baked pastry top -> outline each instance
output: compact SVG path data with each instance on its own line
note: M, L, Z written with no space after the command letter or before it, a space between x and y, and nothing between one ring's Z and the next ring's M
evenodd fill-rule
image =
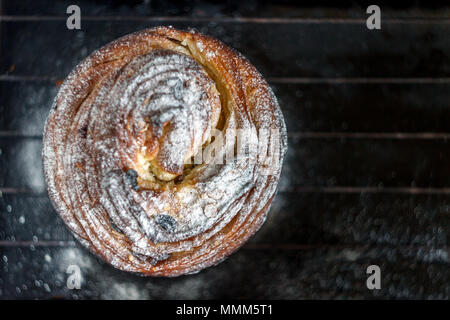
M217 40L194 31L187 32L168 27L158 27L124 36L94 52L78 65L63 82L46 123L43 147L44 172L50 197L57 211L81 243L115 267L127 271L156 276L174 276L198 271L221 261L238 248L262 226L276 191L287 146L284 120L274 95L267 83L246 58Z

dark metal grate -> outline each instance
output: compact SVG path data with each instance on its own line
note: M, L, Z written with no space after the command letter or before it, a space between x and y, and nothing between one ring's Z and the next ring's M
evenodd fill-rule
M310 298L446 298L450 297L449 266L450 196L450 41L450 6L382 8L382 31L369 31L365 26L365 8L361 6L319 7L299 7L292 1L256 3L189 1L183 3L134 1L127 5L119 1L104 2L77 1L82 10L82 31L68 31L65 26L65 9L72 1L0 1L0 298L149 298L153 299L264 298L287 299ZM267 77L280 102L289 129L289 149L278 194L265 225L242 249L218 266L193 275L172 279L143 278L118 271L100 261L79 245L56 214L46 195L40 159L41 139L45 118L58 88L58 84L79 61L95 49L122 35L155 25L172 25L178 28L195 28L220 39L241 52ZM79 264L84 278L81 291L66 288L66 269L69 264ZM366 266L378 264L382 271L382 290L370 291L366 288Z

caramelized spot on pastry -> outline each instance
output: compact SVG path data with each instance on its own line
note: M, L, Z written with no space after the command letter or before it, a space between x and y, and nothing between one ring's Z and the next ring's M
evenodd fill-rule
M155 216L155 220L158 225L168 232L172 232L175 231L177 222L176 221L172 216L164 214L159 214Z
M134 190L139 190L138 181L137 183L138 174L134 169L130 169L126 171L126 176L128 180L128 182Z

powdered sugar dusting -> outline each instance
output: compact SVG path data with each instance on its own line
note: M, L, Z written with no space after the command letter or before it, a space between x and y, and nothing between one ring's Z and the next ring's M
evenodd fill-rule
M63 83L47 121L43 147L44 169L50 196L59 214L81 242L114 266L123 270L153 275L176 275L194 272L219 262L246 241L262 224L275 193L286 148L286 131L283 118L275 97L265 81L248 61L219 42L193 31L188 33L169 28L155 28L123 37L93 53L74 70ZM210 143L212 131L216 127L222 110L221 130L225 133L244 128L251 134L247 137L250 144L279 148L278 152L255 155L222 164L203 164L187 168L184 163ZM254 157L259 157L263 164L276 164L270 175L264 174ZM262 134L264 127L276 130L277 135ZM219 154L228 150L220 149Z

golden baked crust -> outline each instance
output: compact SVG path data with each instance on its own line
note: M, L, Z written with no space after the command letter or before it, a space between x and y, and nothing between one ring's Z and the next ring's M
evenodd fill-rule
M195 272L220 262L244 243L263 223L276 190L286 149L286 130L283 118L275 97L267 83L247 59L217 40L194 31L188 33L164 26L134 33L118 39L94 52L76 67L63 82L46 123L43 147L44 171L50 197L58 213L83 245L119 269L154 276L174 276ZM243 139L256 153L236 154L236 147L220 144L219 133L227 137L226 142L235 141L233 133L244 132ZM217 162L209 161L195 162L195 157L206 152L213 158L228 158L230 151L232 161Z

